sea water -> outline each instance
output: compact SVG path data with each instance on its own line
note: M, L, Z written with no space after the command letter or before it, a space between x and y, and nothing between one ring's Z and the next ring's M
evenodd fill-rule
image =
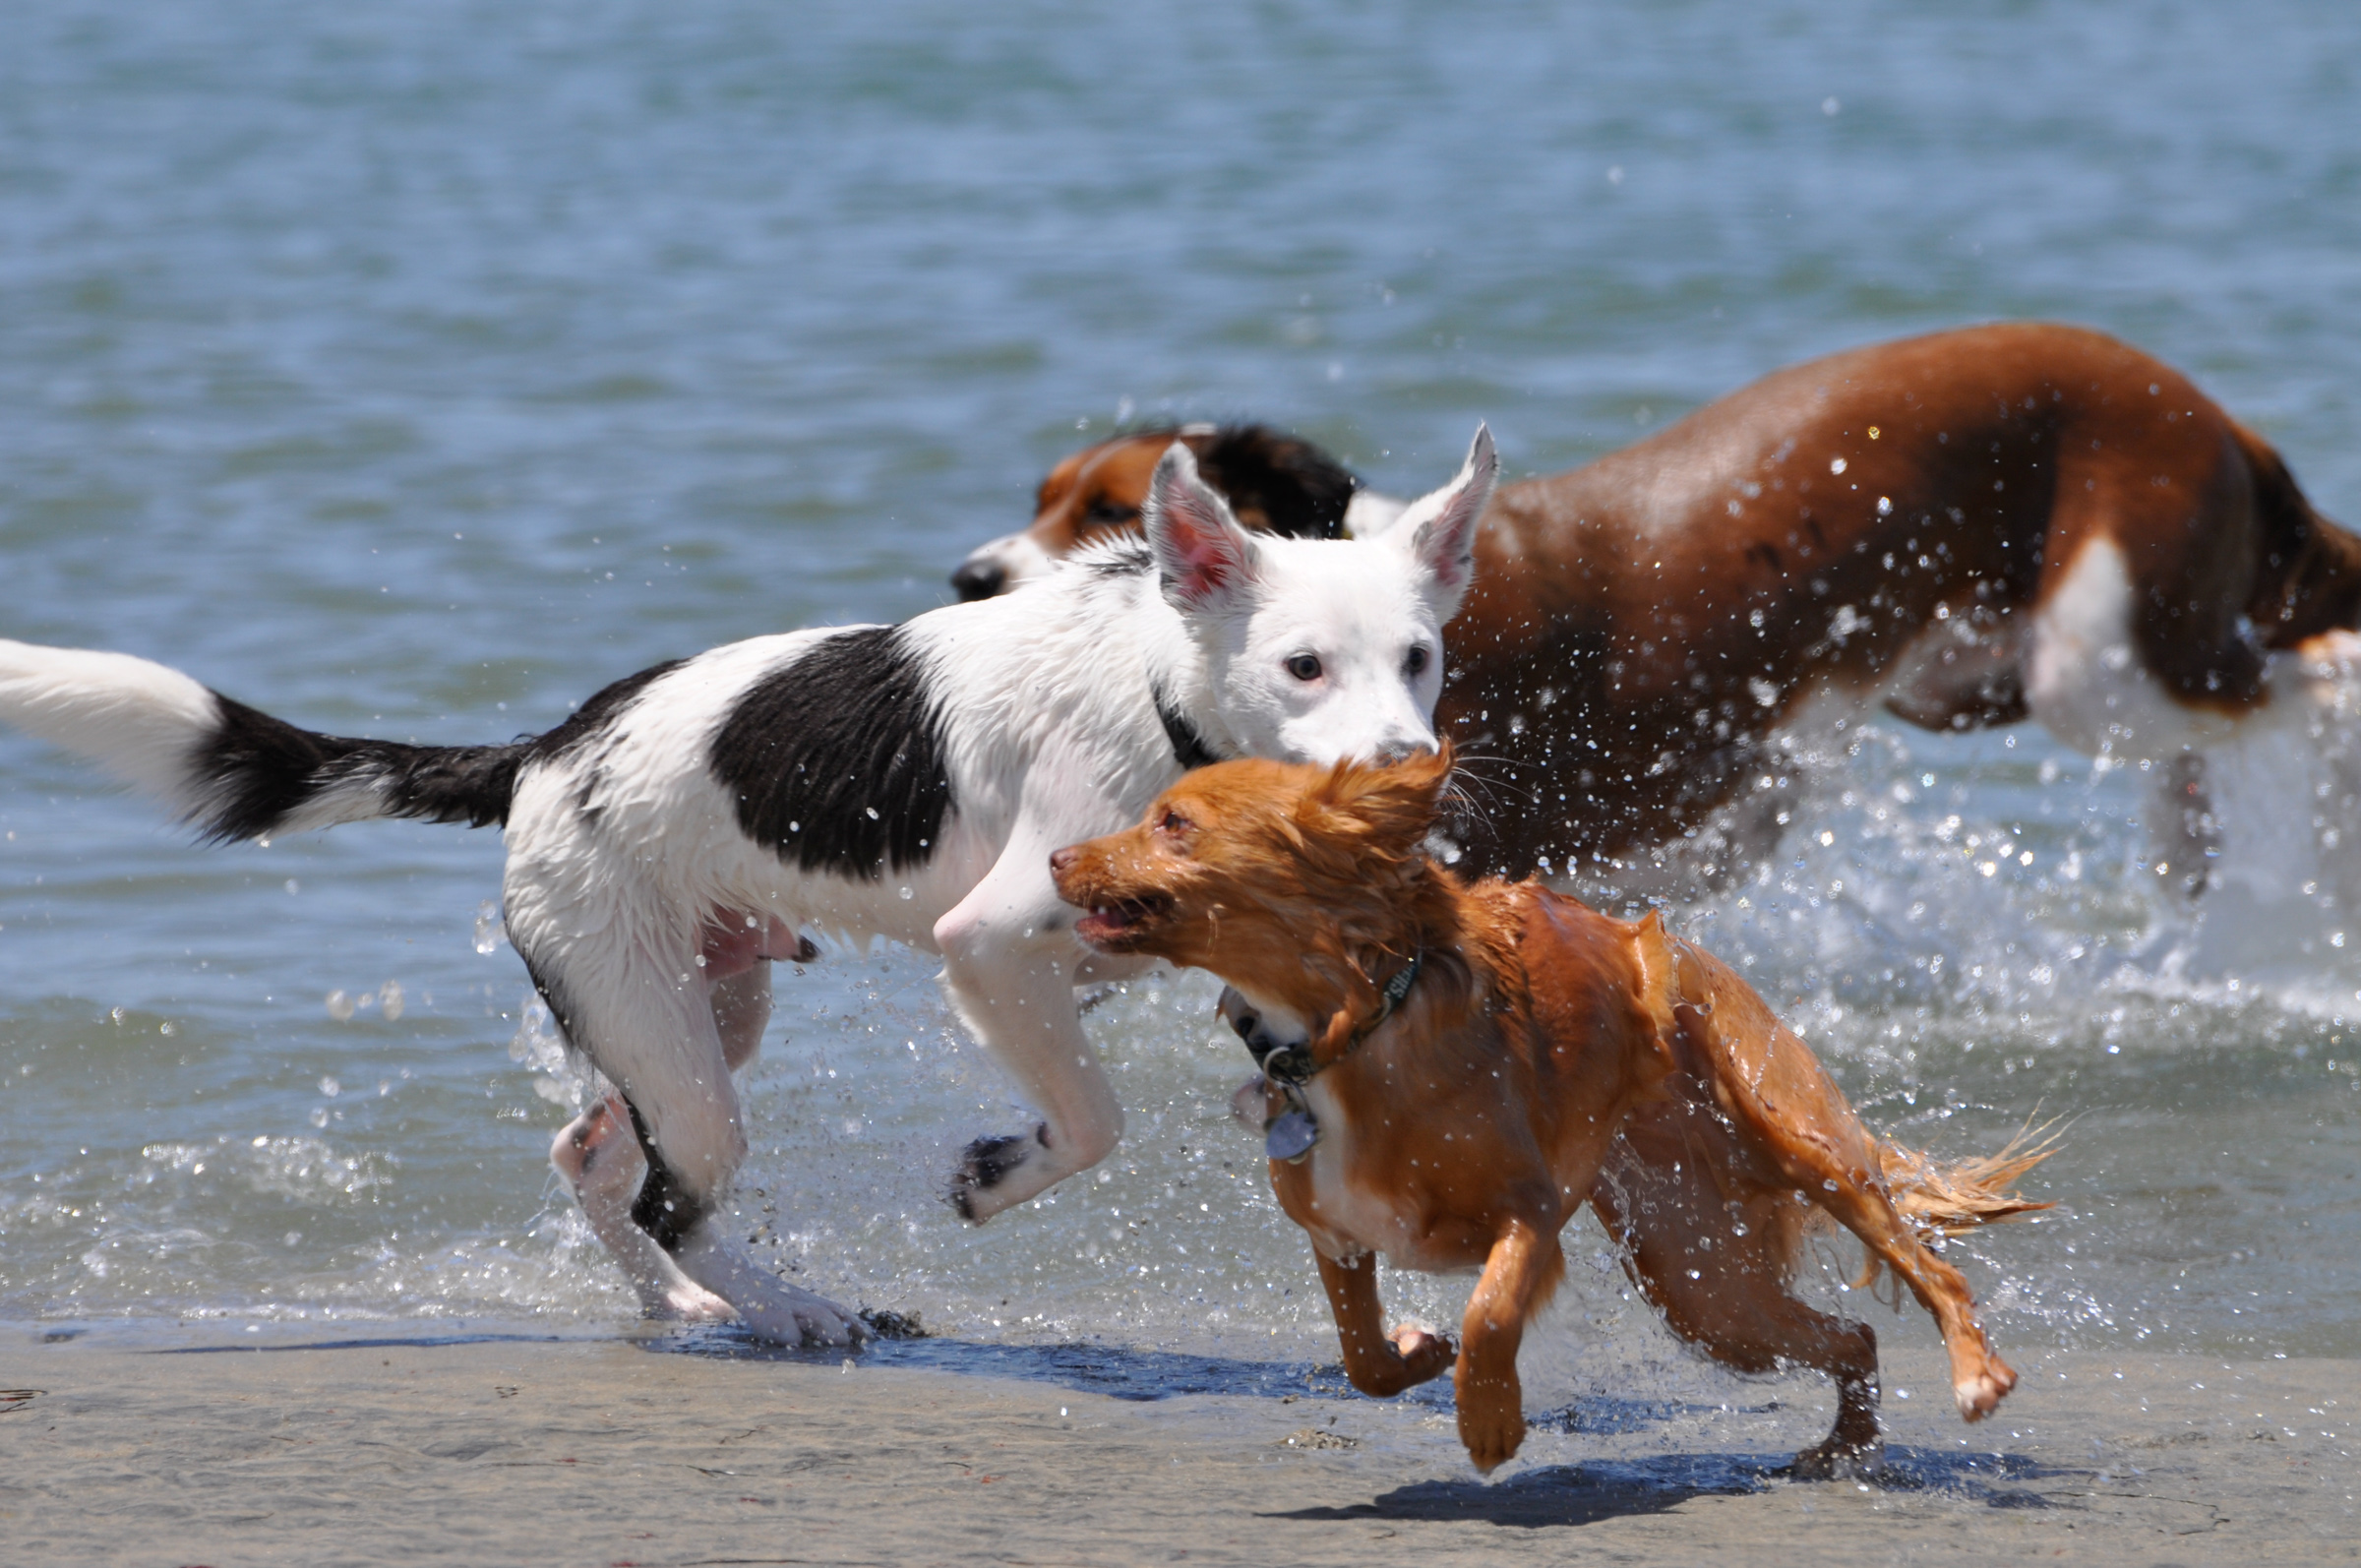
M2323 510L2361 520L2359 21L2330 7L2143 5L1943 12L1870 5L1205 6L1098 15L1068 7L421 4L361 10L228 0L149 9L19 0L0 40L0 634L150 655L299 724L339 733L480 743L544 730L610 679L736 636L928 610L972 543L1019 525L1050 463L1128 420L1265 417L1314 436L1397 494L1441 482L1483 418L1515 475L1587 460L1789 360L1925 329L2021 316L2096 324L2167 358L2281 448ZM498 834L395 822L210 850L51 749L4 735L0 756L0 1319L47 1324L515 1322L613 1332L634 1304L546 1168L546 1144L583 1095L498 927ZM1870 713L1779 761L1793 800L1780 851L1747 879L1667 911L1793 1019L1878 1127L1950 1157L2054 1118L2061 1149L2027 1184L2058 1208L1963 1247L2003 1347L2139 1347L2241 1355L2361 1355L2361 938L2295 857L2258 875L2312 915L2256 923L2235 899L2188 905L2155 873L2143 821L2153 780L2069 753L2035 730L1933 738ZM1130 1119L1107 1166L979 1231L940 1198L958 1145L1026 1123L1005 1080L949 1015L924 954L831 946L817 964L778 967L777 1016L744 1086L754 1146L730 1223L760 1256L813 1287L981 1342L1075 1340L1241 1357L1332 1355L1310 1258L1225 1104L1247 1067L1202 977L1157 975L1108 993L1087 1016ZM1529 1358L1630 1375L1672 1359L1587 1218L1569 1230L1570 1284ZM1806 1271L1815 1297L1890 1324L1832 1242ZM1467 1285L1393 1276L1400 1308L1449 1321Z

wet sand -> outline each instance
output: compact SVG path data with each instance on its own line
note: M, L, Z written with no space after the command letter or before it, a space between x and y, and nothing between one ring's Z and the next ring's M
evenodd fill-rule
M95 1332L54 1342L21 1329L0 1345L0 1555L18 1564L844 1564L1398 1563L1760 1560L1767 1548L1824 1563L2065 1560L2156 1563L2361 1562L2355 1465L2361 1363L2067 1354L2020 1358L2025 1381L1994 1423L1966 1429L1948 1412L1934 1356L1888 1356L1890 1445L1885 1484L1790 1482L1775 1467L1825 1425L1824 1393L1805 1377L1745 1384L1699 1372L1705 1398L1637 1401L1604 1390L1537 1427L1526 1455L1486 1485L1465 1467L1441 1402L1379 1404L1349 1395L1333 1369L1099 1347L1019 1348L936 1341L891 1345L858 1358L757 1356L726 1340L547 1339L531 1331L437 1341L412 1331L328 1342L208 1328L135 1339Z

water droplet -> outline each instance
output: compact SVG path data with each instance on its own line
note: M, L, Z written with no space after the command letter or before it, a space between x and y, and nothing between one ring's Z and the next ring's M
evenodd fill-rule
M869 807L865 809L865 814L871 820L879 820L879 814L877 808Z
M379 994L382 1012L388 1022L396 1021L402 1016L405 1008L404 993L398 982L390 980L384 984Z
M906 901L914 899L914 889L907 885L899 886L898 893L899 898Z
M340 1094L340 1082L333 1076L323 1076L319 1083L320 1092L326 1097L334 1098Z
M339 1022L349 1020L355 1011L355 1000L348 993L339 989L331 992L326 998L326 1009L330 1017Z
M477 952L483 955L490 955L506 937L505 925L500 907L495 901L487 900L479 905L474 922L474 945Z

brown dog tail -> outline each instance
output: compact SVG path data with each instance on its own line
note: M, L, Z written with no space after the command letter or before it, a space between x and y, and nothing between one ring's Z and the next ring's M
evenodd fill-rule
M2053 1207L2051 1203L2024 1198L2010 1190L2015 1181L2057 1150L2057 1137L2046 1124L2036 1128L2028 1124L1997 1152L1943 1167L1921 1152L1880 1139L1877 1146L1884 1176L1897 1210L1923 1234L1954 1235Z
M2018 1178L2057 1151L2059 1135L2048 1121L2038 1126L2028 1123L1997 1152L1944 1166L1923 1153L1883 1139L1875 1140L1883 1175L1895 1207L1923 1239L1934 1240L2053 1207L2053 1203L2023 1198L2009 1189ZM1887 1293L1876 1290L1885 1265L1871 1252L1851 1287L1871 1290L1883 1300ZM1900 1285L1896 1283L1892 1305L1900 1306Z
M2232 427L2253 480L2256 516L2263 553L2247 612L2268 648L2287 648L2324 632L2361 626L2361 539L2313 508L2275 449L2234 421Z

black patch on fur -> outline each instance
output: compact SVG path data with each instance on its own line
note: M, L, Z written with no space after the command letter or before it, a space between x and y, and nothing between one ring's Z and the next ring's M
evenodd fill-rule
M746 692L713 740L709 762L714 777L731 793L743 831L803 870L870 879L929 861L953 802L940 720L920 661L898 628L864 628L827 637Z
M562 756L607 727L621 708L646 685L678 666L675 662L648 669L603 689L550 733L502 745L436 747L312 733L213 692L219 717L215 729L198 748L190 765L199 787L212 798L199 816L204 837L215 841L249 840L272 832L308 802L337 787L363 780L378 787L381 814L480 826L506 823L518 772L523 765Z
M1156 712L1172 746L1176 759L1184 771L1193 770L1225 759L1214 752L1189 720L1169 702L1162 691L1151 688Z
M1221 427L1209 435L1180 437L1196 455L1200 476L1227 499L1243 525L1253 528L1255 513L1266 531L1290 537L1335 539L1343 536L1346 510L1360 481L1319 447L1256 423Z
M690 1234L708 1212L708 1205L692 1195L682 1178L666 1165L636 1105L626 1095L625 1102L647 1162L647 1173L632 1209L632 1221L669 1254L678 1255Z

